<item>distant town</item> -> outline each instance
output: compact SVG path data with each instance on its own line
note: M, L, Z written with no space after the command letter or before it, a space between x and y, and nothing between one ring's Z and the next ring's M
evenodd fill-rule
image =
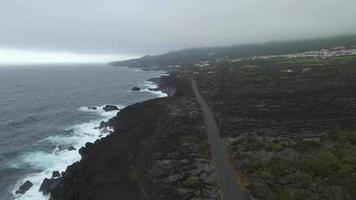
M311 51L300 53L293 54L277 55L258 56L254 56L247 59L253 60L262 59L281 58L326 58L338 56L347 56L356 55L356 46L353 46L350 48L342 46L337 46L339 47L335 47L328 49L322 49L318 51ZM232 61L236 61L236 58L235 60Z
M346 56L356 56L356 46L346 47L342 46L339 46L328 49L323 49L316 51L310 51L299 53L292 54L274 55L269 55L257 56L242 58L232 58L228 57L222 58L216 58L209 60L203 60L198 62L194 64L195 67L199 67L201 68L208 67L214 64L222 62L228 62L233 63L242 61L255 60L271 59L278 58L286 59L301 58L317 58L326 59L331 57ZM183 66L179 65L169 65L166 67L171 68L179 68Z

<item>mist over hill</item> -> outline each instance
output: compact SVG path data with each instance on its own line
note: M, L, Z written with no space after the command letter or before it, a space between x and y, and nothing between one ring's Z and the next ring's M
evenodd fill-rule
M156 67L161 67L171 65L187 65L195 63L199 61L220 58L242 58L254 56L290 54L303 52L330 48L338 46L342 46L351 47L356 45L356 34L351 35L346 35L323 38L292 41L285 41L256 44L247 44L217 47L195 48L179 50L160 55L148 55L140 58L122 61L116 61L109 64L116 66L139 67L149 68Z

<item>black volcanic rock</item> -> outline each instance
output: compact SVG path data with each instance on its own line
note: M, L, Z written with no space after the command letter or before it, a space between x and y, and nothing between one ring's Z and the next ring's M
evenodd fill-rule
M60 180L60 179L57 178L57 179L52 178L52 179L45 178L42 183L40 187L39 191L46 195L47 194L51 192L51 190L55 188L59 184Z
M103 121L101 121L99 127L99 129L102 129L107 126L107 122Z
M85 145L85 147L81 147L79 150L79 154L82 156L82 160L86 155L88 150L89 152L90 149L93 145L93 143L87 142Z
M153 102L149 101L142 104L142 107L138 104L132 106L128 106L119 113L117 118L111 122L116 131L112 134L94 143L88 143L78 151L82 157L81 161L68 167L64 175L60 178L61 182L50 192L52 200L66 200L75 199L102 200L123 199L132 200L141 198L141 193L136 181L134 171L138 156L143 146L141 141L149 138L154 131L157 123L166 109L160 102Z
M201 148L201 146L208 146L207 135L202 130L202 119L198 117L193 118L188 114L199 108L193 98L185 96L190 90L186 83L172 81L172 86L177 83L178 87L177 98L158 98L129 106L120 111L117 116L106 122L115 130L112 134L97 141L93 144L89 143L79 150L82 157L81 161L69 166L60 179L60 183L50 191L52 200L71 200L75 199L102 200L124 199L128 200L145 199L142 190L152 199L184 199L189 196L199 199L216 199L219 194L218 187L215 182L206 184L207 180L214 179L213 167L201 167L209 166L210 160L209 148ZM200 175L203 168L207 175L202 178L198 177L194 179L204 192L198 193L184 186L183 183L188 177Z
M216 120L219 124L219 129L234 164L239 171L245 173L244 178L248 183L248 199L274 199L282 192L288 194L281 199L333 199L356 199L354 186L344 183L351 179L353 172L343 172L343 176L337 177L338 181L330 185L328 180L333 180L340 171L349 151L344 149L354 148L350 142L345 148L339 144L342 133L355 135L354 125L356 121L356 70L356 57L350 60L335 58L293 58L244 60L236 63L218 63L209 69L206 68L191 76L196 80L203 95L215 113ZM325 162L323 159L326 154L332 156L335 163L340 163L338 168L328 167L324 168L314 167L311 174L310 163ZM333 197L334 193L333 188L339 188L340 197ZM280 73L284 70L290 70L295 73ZM318 61L314 64L310 64L313 59ZM309 69L308 73L304 73L304 69ZM338 150L335 154L335 146Z
M130 90L135 91L139 91L142 90L138 87L134 87Z
M18 194L24 194L33 186L32 182L27 180L24 184L20 186L18 190L17 189L15 193Z
M52 178L56 178L60 177L60 172L58 171L53 171L52 176Z
M103 107L103 110L107 112L116 110L120 110L119 109L117 106L113 105L107 105Z
M71 146L67 149L70 151L75 151L77 149L73 146Z

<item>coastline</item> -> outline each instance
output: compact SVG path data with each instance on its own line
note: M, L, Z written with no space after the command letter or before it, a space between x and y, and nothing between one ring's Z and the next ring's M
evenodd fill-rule
M66 170L66 168L76 162L80 161L80 154L78 150L82 147L89 142L94 142L99 139L103 138L111 134L112 130L108 127L104 127L101 129L98 128L103 121L107 121L116 116L119 111L115 111L106 112L102 109L105 105L101 106L87 106L79 108L78 107L78 111L83 112L87 112L93 115L99 115L98 119L88 122L80 124L76 124L64 130L67 131L74 129L80 132L85 132L85 135L78 135L78 137L83 137L87 139L82 138L81 141L75 141L76 145L72 146L77 150L70 150L66 146L64 150L63 147L59 146L54 149L52 153L55 156L59 158L58 163L62 163L61 164L52 169L41 170L41 172L29 174L17 181L17 183L11 187L12 189L13 198L18 200L24 199L33 198L37 200L44 199L42 200L49 199L49 195L42 195L39 191L42 182L45 178L49 178L52 176L52 172L56 172L57 171L61 172ZM159 98L167 95L157 89L158 86L153 82L148 80L141 83L142 90L138 92L148 92L156 96L152 98ZM27 181L27 180L31 180L33 183L31 190L27 191L22 195L17 195L16 192L21 185ZM54 142L59 139L60 136L54 135L56 136L51 136L40 141L49 142ZM120 105L115 105L121 110L126 106ZM25 154L20 158L28 159ZM76 138L66 138L71 141ZM89 109L94 107L97 109ZM32 190L31 194L28 193ZM150 87L153 90L149 90Z
M45 193L49 193L52 200L77 199L138 199L143 198L156 199L163 196L169 199L179 199L193 197L209 199L220 199L221 193L216 182L215 171L211 159L211 155L207 136L204 129L201 111L193 95L190 84L174 75L170 75L150 80L159 86L154 91L161 90L167 93L169 97L152 99L125 107L113 118L102 124L101 128L108 127L114 129L113 133L92 143L88 143L79 150L81 160L68 167L60 178L54 178L45 180L42 185Z
M29 197L38 200L45 200L49 198L38 192L43 179L52 176L53 171L64 171L66 167L79 160L81 155L75 150L69 150L68 147L57 145L51 154L53 155L39 152L37 154L33 155L26 154L22 155L20 159L33 159L32 163L36 161L40 162L40 159L57 159L57 163L55 166L48 168L45 165L41 171L42 172L34 173L30 174L19 180L13 188L12 193L15 199L21 200ZM97 115L98 115L99 119L83 123L73 125L65 131L75 130L77 133L67 138L64 136L59 135L51 136L40 141L40 142L57 143L64 140L68 140L68 143L76 143L69 146L78 149L82 146L87 142L92 142L99 138L104 137L109 134L110 130L99 130L96 128L102 120L107 120L111 118L116 115L117 111L106 112L99 110L90 110L86 107L82 107L78 109L82 112L92 112ZM27 181L27 180L31 180L33 185L29 191L22 195L15 194L16 192L21 185ZM124 106L117 105L119 108L123 108ZM81 134L85 132L85 135ZM99 108L101 106L96 106Z

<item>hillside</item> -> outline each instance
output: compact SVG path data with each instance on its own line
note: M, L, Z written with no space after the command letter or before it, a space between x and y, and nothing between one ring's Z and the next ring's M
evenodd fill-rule
M291 54L308 51L319 50L325 48L331 48L337 46L343 46L350 47L356 45L356 35L349 35L345 36L339 36L317 39L300 40L296 41L282 42L273 42L261 44L253 44L237 45L221 47L196 48L173 51L165 54L152 56L146 56L136 59L114 62L110 63L115 66L139 67L150 68L157 67L158 68L170 65L187 65L195 63L199 61L221 58L241 58L254 56L269 55Z

